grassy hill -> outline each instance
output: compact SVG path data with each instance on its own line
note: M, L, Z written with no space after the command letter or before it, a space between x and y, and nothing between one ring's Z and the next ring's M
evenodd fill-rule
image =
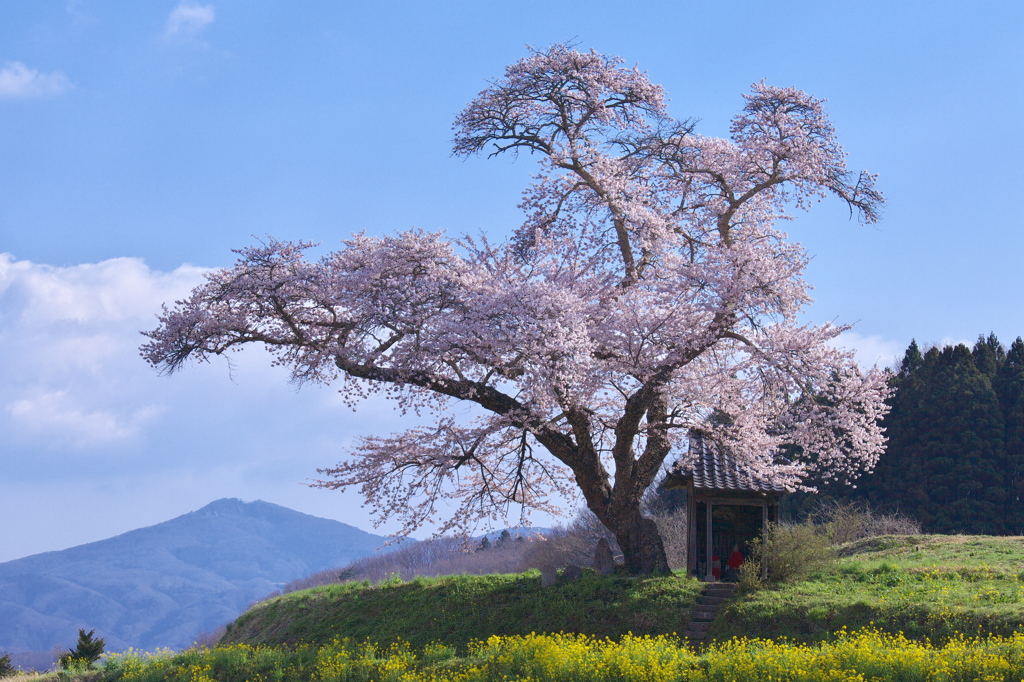
M372 586L366 583L337 584L291 593L257 604L231 624L221 644L284 644L327 642L336 637L387 644L401 639L418 648L433 642L459 647L488 636L550 632L574 632L616 638L629 632L639 635L682 632L689 621L690 611L701 590L700 582L668 576L637 578L622 576L598 576L587 570L581 578L542 589L538 570L517 574L417 578L409 582L385 581Z
M737 636L792 639L808 642L824 640L841 628L856 629L871 626L892 633L901 632L913 639L943 640L956 635L999 634L1008 635L1024 627L1024 537L916 535L870 538L839 547L840 557L832 568L799 582L760 589L741 595L721 614L712 629L711 637L722 640Z
M232 624L222 643L274 644L319 643L339 637L385 644L401 639L418 648L433 641L456 646L494 634L505 635L550 632L572 632L615 638L625 634L668 634L684 630L702 583L677 576L638 578L585 574L581 579L542 589L538 571L512 575L464 576L369 583L337 584L289 594L257 604ZM943 640L958 633L1007 635L1024 627L1024 537L920 536L880 536L842 546L836 564L802 581L743 592L725 609L712 628L712 637L721 641L735 636L790 639L807 642L822 641L843 627L852 630L870 626L914 638Z

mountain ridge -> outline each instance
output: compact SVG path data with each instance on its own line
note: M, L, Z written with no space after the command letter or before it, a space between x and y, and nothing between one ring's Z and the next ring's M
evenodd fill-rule
M48 651L55 645L72 645L79 628L96 629L97 635L106 638L108 651L188 647L197 635L232 620L249 605L288 582L314 572L344 565L381 547L387 539L342 522L316 517L263 501L245 502L236 498L224 498L170 520L64 550L50 551L0 563L0 652Z

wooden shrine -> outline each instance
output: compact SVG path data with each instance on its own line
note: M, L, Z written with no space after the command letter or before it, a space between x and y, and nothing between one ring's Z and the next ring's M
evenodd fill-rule
M710 582L720 579L720 571L735 546L743 547L766 531L768 523L778 522L780 498L786 493L785 487L753 475L738 464L732 457L707 443L702 433L695 430L690 433L689 456L684 460L680 460L669 472L664 483L666 489L685 489L687 493L687 527L688 535L687 568L689 574Z

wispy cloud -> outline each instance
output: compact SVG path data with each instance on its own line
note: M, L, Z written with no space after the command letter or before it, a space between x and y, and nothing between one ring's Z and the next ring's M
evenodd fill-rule
M72 83L63 72L59 71L44 73L32 68L21 62L7 62L0 71L0 98L17 99L57 95L72 87Z
M136 436L141 426L163 410L154 405L128 410L93 409L81 403L82 396L73 395L65 389L13 401L7 405L8 412L22 427L34 433L45 433L52 442L67 447L94 447Z
M168 17L165 28L164 37L169 40L178 37L193 37L197 35L215 20L215 13L212 5L201 5L189 3L181 3L173 9Z
M876 365L881 368L890 367L901 359L908 343L885 338L877 335L862 335L853 331L847 331L834 340L832 345L849 349L853 351L858 362L863 368L869 368Z

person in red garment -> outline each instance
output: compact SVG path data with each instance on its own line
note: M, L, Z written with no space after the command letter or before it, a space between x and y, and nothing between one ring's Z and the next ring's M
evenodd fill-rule
M736 544L726 563L726 567L724 580L731 582L736 582L739 578L738 570L745 560L738 544Z

